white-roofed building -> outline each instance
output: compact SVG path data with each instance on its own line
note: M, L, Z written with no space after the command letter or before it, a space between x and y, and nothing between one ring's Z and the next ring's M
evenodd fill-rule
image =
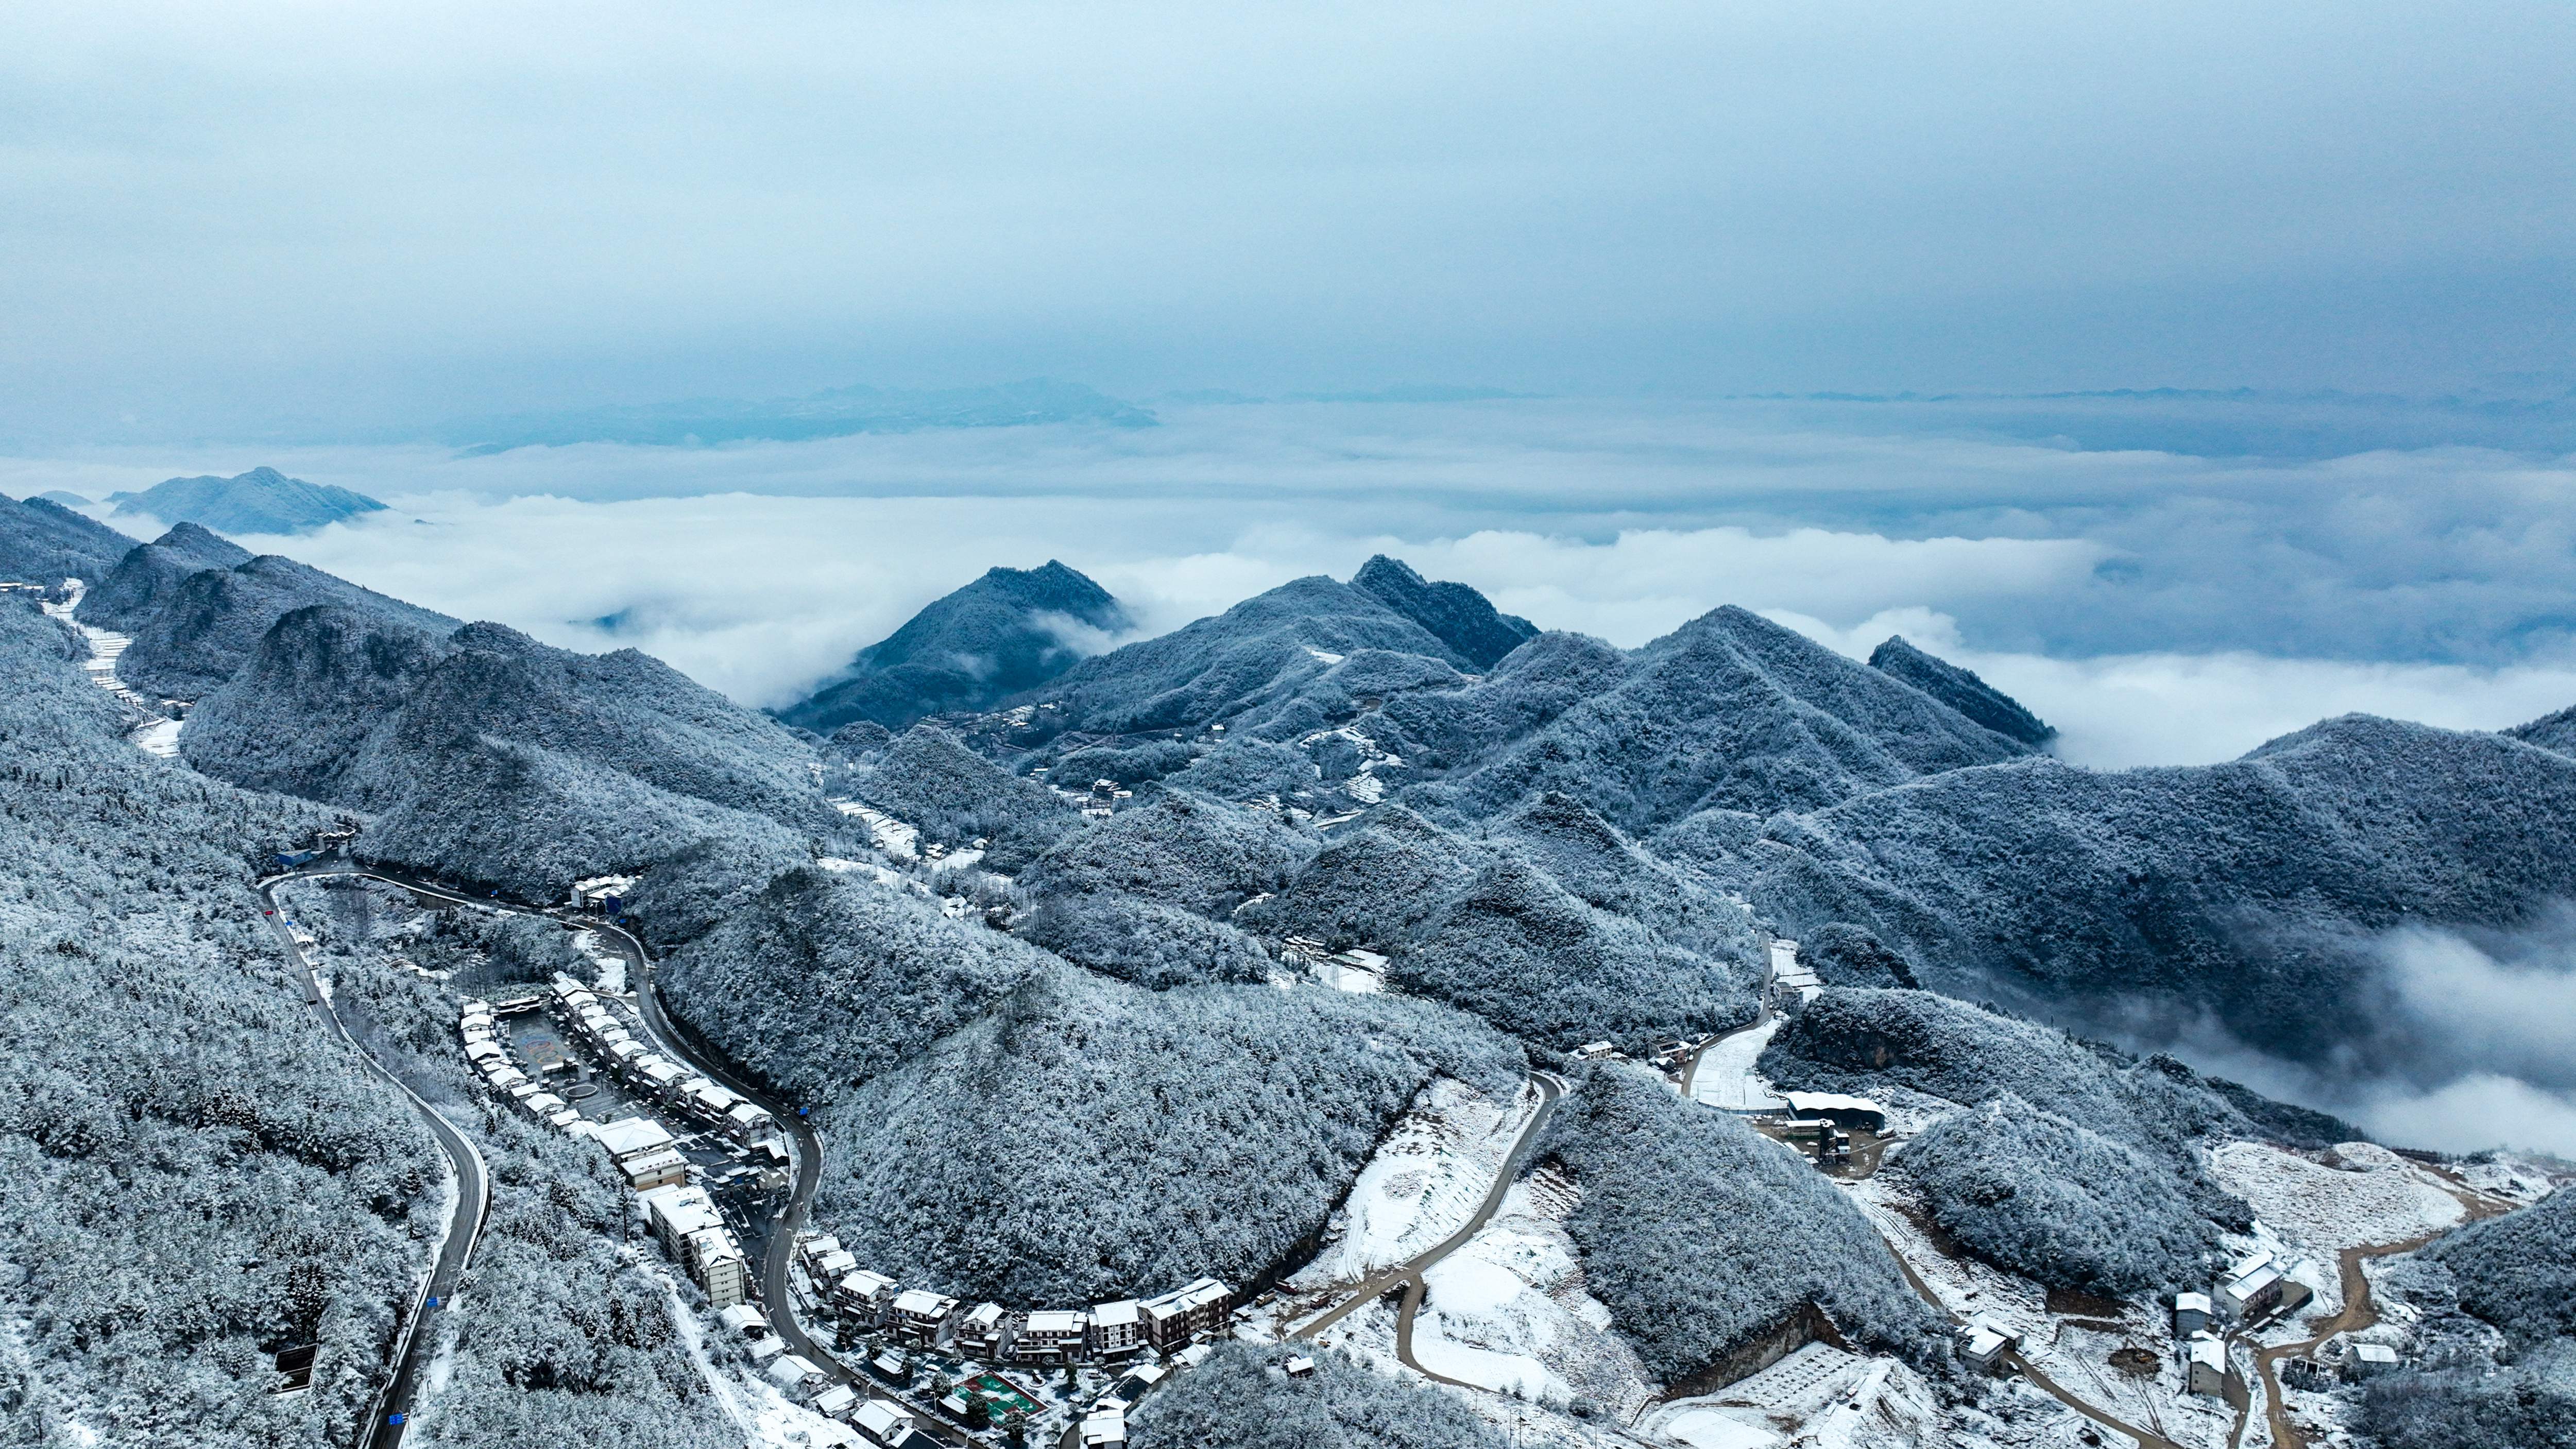
M1137 1304L1132 1299L1093 1305L1089 1319L1088 1351L1096 1358L1114 1358L1133 1353L1144 1346L1143 1320Z
M853 1426L874 1443L881 1446L893 1446L913 1432L913 1417L900 1406L884 1399L874 1399L859 1407L850 1420Z
M837 1248L814 1258L810 1274L818 1283L829 1284L837 1283L841 1278L856 1270L856 1260L854 1255L845 1250Z
M1873 1132L1883 1131L1885 1123L1885 1107L1871 1099L1839 1093L1784 1091L1778 1094L1788 1103L1792 1117L1833 1122L1847 1128L1860 1128Z
M2191 1336L2185 1341L2183 1358L2186 1372L2186 1391L2196 1395L2224 1397L2228 1370L2225 1343L2216 1335L2205 1331Z
M686 1182L690 1166L687 1158L675 1148L667 1147L629 1155L618 1160L617 1167L631 1188L639 1191Z
M1158 1350L1168 1354L1198 1337L1215 1335L1224 1329L1231 1290L1214 1278L1202 1278L1176 1291L1144 1300L1138 1306L1143 1320L1145 1339Z
M2213 1317L2213 1305L2210 1295L2196 1292L2183 1292L2176 1295L2173 1307L2174 1329L2177 1337L2186 1338L2209 1327Z
M632 1117L599 1124L597 1138L613 1159L671 1147L675 1140L670 1132L656 1120L644 1117Z
M1000 1360L1009 1339L1009 1316L999 1303L985 1302L970 1310L959 1319L953 1345L958 1353L990 1363Z
M2218 1305L2229 1315L2240 1320L2258 1315L2280 1302L2283 1289L2283 1276L2278 1268L2267 1263L2226 1284L2216 1295Z
M747 1141L771 1131L773 1119L767 1111L749 1102L738 1102L727 1111L723 1125L728 1134L737 1141Z
M1087 1342L1088 1314L1076 1311L1048 1310L1028 1313L1014 1335L1010 1353L1015 1361L1034 1364L1053 1364L1067 1362L1079 1355Z
M856 1390L845 1384L833 1384L815 1395L810 1406L815 1412L836 1420L846 1420L859 1407L860 1399Z
M897 1292L896 1285L884 1275L862 1270L847 1273L835 1282L832 1291L835 1304L842 1312L871 1324L889 1308Z
M810 1387L819 1386L827 1377L820 1368L802 1356L786 1354L773 1361L764 1371L764 1376L784 1391L793 1394L801 1394Z
M2018 1336L1985 1315L1977 1314L1962 1331L1961 1351L1963 1360L1980 1372L1993 1373L2004 1367L2005 1357L2019 1346Z
M718 1314L719 1322L727 1329L748 1338L757 1338L770 1334L771 1326L767 1317L758 1307L748 1304L740 1304L725 1308Z
M893 1301L896 1332L903 1340L925 1346L933 1343L959 1306L955 1299L926 1290L912 1289L897 1294Z
M2399 1357L2395 1349L2385 1344L2359 1343L2352 1346L2345 1356L2344 1364L2345 1372L2351 1378L2364 1379L2389 1371L2398 1365Z

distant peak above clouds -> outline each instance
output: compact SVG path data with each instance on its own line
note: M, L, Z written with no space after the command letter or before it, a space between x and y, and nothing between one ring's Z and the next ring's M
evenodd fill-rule
M979 578L928 605L892 635L860 652L840 679L779 715L785 722L824 733L859 720L898 730L932 714L984 708L1012 694L1048 682L1135 627L1121 603L1091 579L1052 559L1036 570L993 567Z
M308 533L346 518L385 508L381 502L350 490L289 477L263 465L229 478L210 475L170 479L141 492L119 492L109 496L116 517L146 516L172 523L194 523L225 534L284 535Z
M801 441L861 434L1079 423L1125 428L1152 427L1159 421L1151 411L1077 383L1033 379L995 386L931 390L886 389L857 385L787 399L697 399L667 403L606 406L469 422L444 429L443 440L464 446L469 455L499 453L522 447L606 443L653 446L693 446L748 441Z

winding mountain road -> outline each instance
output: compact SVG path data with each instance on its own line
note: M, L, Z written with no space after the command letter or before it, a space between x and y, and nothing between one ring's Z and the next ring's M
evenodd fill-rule
M1554 1110L1567 1084L1547 1072L1532 1072L1530 1079L1542 1093L1540 1102L1502 1164L1495 1181L1474 1214L1460 1229L1415 1257L1363 1279L1350 1296L1330 1310L1293 1330L1289 1337L1306 1341L1400 1284L1410 1285L1399 1314L1399 1358L1409 1367L1443 1383L1458 1383L1422 1368L1413 1358L1409 1344L1412 1321L1424 1292L1421 1274L1474 1237L1499 1210L1523 1162Z
M458 1129L359 1043L338 1015L274 893L278 883L314 872L298 872L262 881L256 889L266 904L268 921L303 977L307 1002L373 1073L401 1091L429 1128L449 1162L458 1187L456 1202L429 1273L405 1318L391 1377L378 1393L359 1443L371 1449L395 1449L404 1435L416 1393L422 1341L419 1331L426 1314L450 1306L489 1212L490 1181L479 1153Z

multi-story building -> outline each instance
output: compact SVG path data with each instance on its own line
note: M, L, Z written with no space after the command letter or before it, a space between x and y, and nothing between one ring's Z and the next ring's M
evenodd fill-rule
M913 1289L897 1294L892 1303L895 1333L903 1341L921 1346L934 1344L949 1320L959 1310L957 1300L925 1290Z
M1011 1339L1009 1316L1000 1304L985 1301L960 1318L954 1341L958 1353L990 1363L1000 1361Z
M1138 1306L1147 1342L1167 1354L1199 1337L1213 1337L1224 1331L1231 1290L1214 1278L1202 1278L1174 1292L1143 1300Z
M1079 1311L1048 1310L1029 1313L1015 1331L1009 1353L1015 1361L1033 1364L1055 1364L1068 1362L1081 1355L1087 1343L1088 1314Z
M1135 1300L1122 1300L1094 1305L1089 1316L1087 1349L1092 1357L1104 1359L1114 1359L1133 1353L1145 1345L1142 1317Z

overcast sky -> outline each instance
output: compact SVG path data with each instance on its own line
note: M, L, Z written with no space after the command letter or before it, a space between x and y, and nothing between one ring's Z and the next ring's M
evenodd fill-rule
M2576 228L2576 11L2557 3L1948 7L1841 4L1193 5L484 5L439 4L22 7L0 53L0 426L22 437L271 436L576 402L1066 376L1129 395L1200 386L1272 391L1436 381L1565 393L2220 386L2445 389L2537 373L2565 385Z

